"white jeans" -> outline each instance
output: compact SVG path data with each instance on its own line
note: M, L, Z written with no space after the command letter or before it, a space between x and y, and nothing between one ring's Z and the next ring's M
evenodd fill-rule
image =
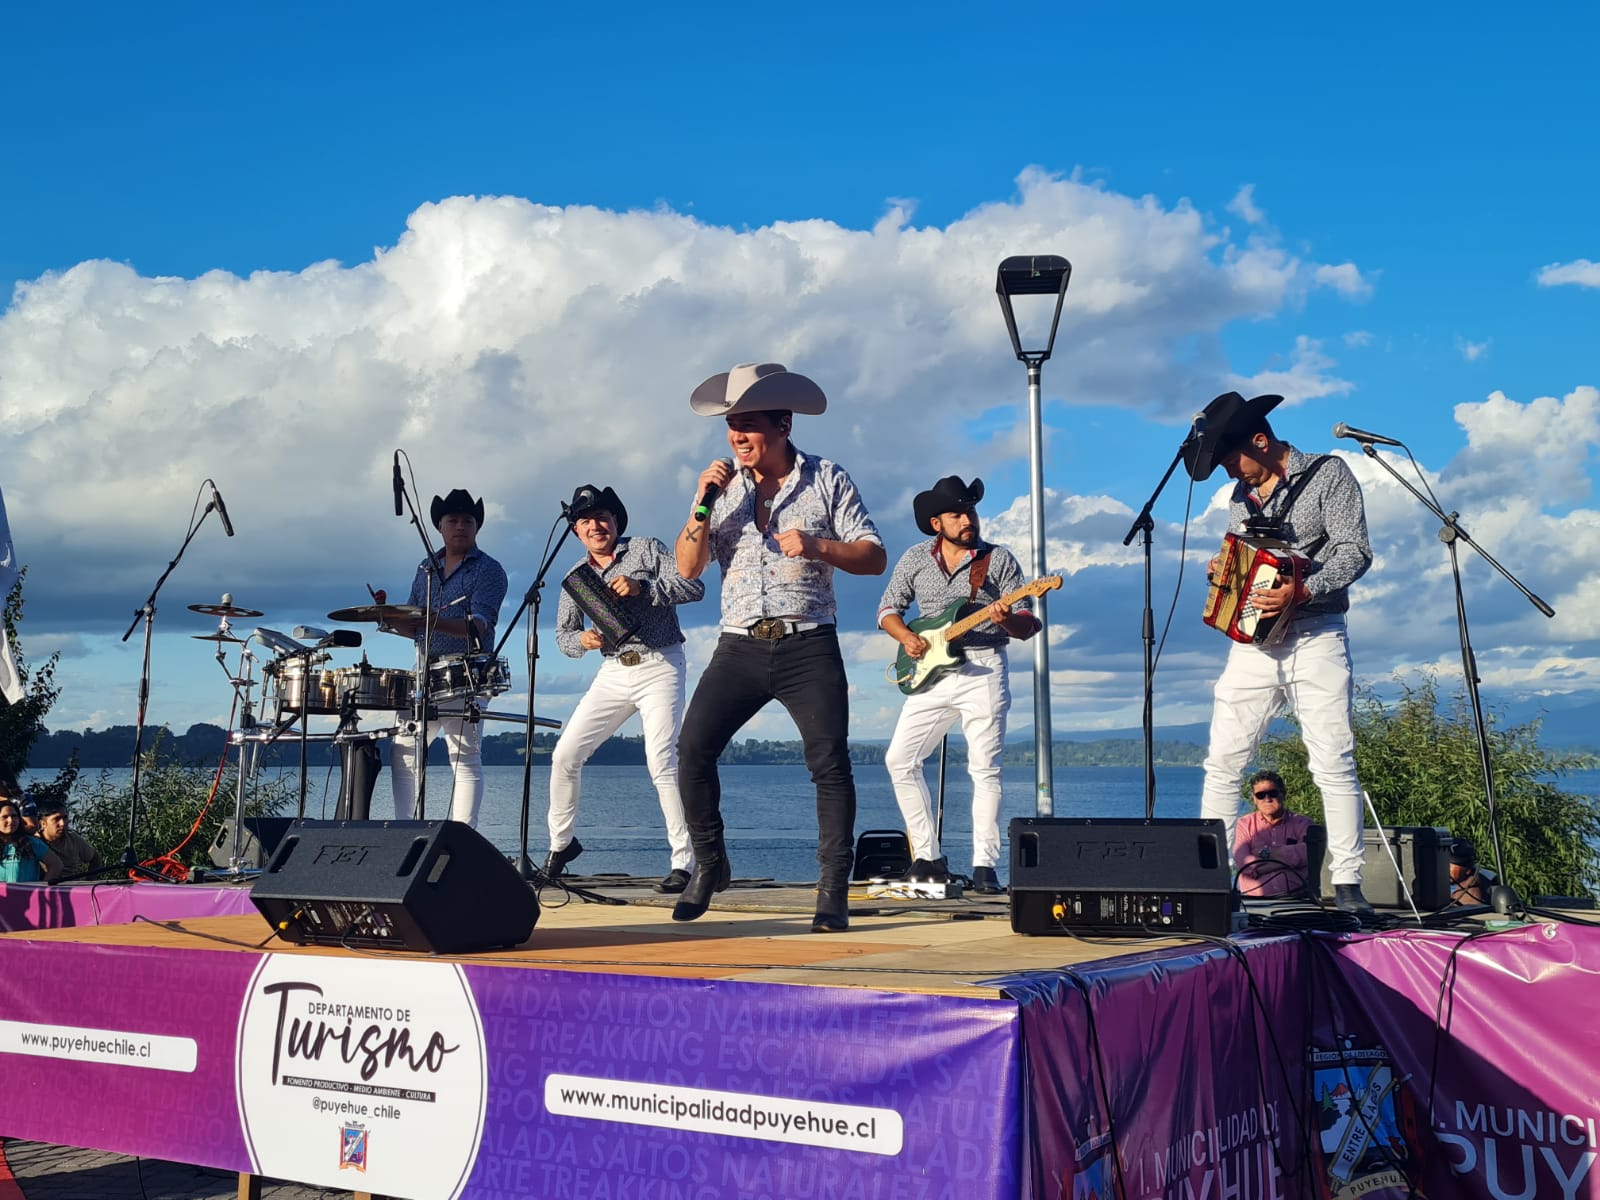
M449 818L475 827L483 794L483 778L481 748L481 722L468 722L446 711L427 725L430 742L436 736L443 738L453 772L453 786ZM410 723L402 722L401 728L393 740L391 759L391 783L397 819L408 820L415 818L417 786L416 769L416 738L414 732L406 732ZM486 704L489 697L479 697L480 704Z
M634 667L608 657L567 721L552 754L549 789L548 824L550 850L564 849L573 839L583 766L596 749L636 712L640 714L649 772L663 810L673 869L692 869L693 856L677 779L677 742L685 706L686 668L683 646L675 645L650 653Z
M906 699L884 761L917 859L932 860L942 856L932 810L932 799L921 765L959 718L967 745L968 772L973 784L972 818L974 867L997 867L1000 856L1001 759L1010 697L1006 658L1000 649L981 648L969 650L962 665Z
M1267 648L1234 642L1215 689L1201 810L1203 818L1220 818L1227 824L1226 844L1231 847L1241 804L1240 779L1270 721L1285 707L1298 717L1312 775L1322 797L1330 875L1334 884L1360 884L1363 858L1362 795L1356 772L1352 723L1352 673L1343 616L1304 617L1278 646Z

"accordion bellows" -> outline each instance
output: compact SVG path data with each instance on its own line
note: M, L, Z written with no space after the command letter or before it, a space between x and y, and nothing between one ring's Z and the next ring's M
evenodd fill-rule
M587 563L581 563L563 579L562 587L589 620L602 639L602 653L613 654L619 645L636 632L641 622L641 618L629 611L629 606L606 583L599 572Z

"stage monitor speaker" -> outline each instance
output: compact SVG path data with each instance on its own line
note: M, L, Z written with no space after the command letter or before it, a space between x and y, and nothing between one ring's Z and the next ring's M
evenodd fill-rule
M1017 818L1009 824L1011 924L1016 933L1162 937L1196 933L1224 936L1231 932L1233 899L1223 823L1219 820L1185 819L1120 820L1107 818Z
M539 917L536 895L508 859L471 826L455 821L338 821L300 820L292 823L251 891L251 900L285 940L298 944L399 948L446 954L515 946L527 940Z
M1369 903L1378 908L1411 909L1405 893L1409 888L1418 911L1432 911L1444 908L1450 903L1449 854L1452 835L1448 829L1437 827L1389 827L1381 832L1373 827L1364 830L1362 890ZM1332 901L1333 887L1328 863L1324 858L1320 876L1322 897ZM1384 832L1399 866L1399 875L1384 845Z
M285 832L293 822L293 817L245 817L242 822L240 845L241 868L262 868L280 842ZM232 865L235 823L232 816L224 819L217 835L208 849L209 859L218 868L229 869Z
M856 843L853 879L859 881L903 875L912 865L911 847L907 835L901 830L870 830L862 833Z

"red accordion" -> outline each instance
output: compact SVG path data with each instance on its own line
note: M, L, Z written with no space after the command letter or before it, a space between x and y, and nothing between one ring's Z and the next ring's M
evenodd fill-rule
M1305 578L1311 560L1294 553L1285 542L1267 538L1249 539L1228 532L1224 537L1217 570L1211 575L1202 617L1204 623L1225 633L1231 639L1246 644L1271 645L1283 640L1298 600L1294 599L1274 617L1263 617L1252 602L1254 594L1286 582L1294 584L1296 598L1300 593L1299 582Z

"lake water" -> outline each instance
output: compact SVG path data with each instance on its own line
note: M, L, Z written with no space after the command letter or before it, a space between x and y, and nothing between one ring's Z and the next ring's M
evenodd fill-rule
M731 861L741 877L766 877L787 882L816 880L815 793L805 768L797 766L722 766L724 816ZM577 831L586 851L576 867L586 874L661 875L669 866L665 835L654 791L642 766L590 766L583 772ZM1053 776L1055 817L1144 817L1144 777L1142 767L1057 768ZM518 850L523 774L520 766L485 767L485 792L478 829L507 854ZM856 831L903 828L886 772L879 764L855 766L858 805ZM970 865L970 783L962 769L947 773L943 840L953 868L965 872ZM1196 767L1156 768L1156 817L1197 817L1203 772ZM1009 768L1003 774L1002 836L1010 818L1035 815L1033 769ZM548 846L545 823L549 770L536 767L531 777L529 855L541 863ZM325 767L314 771L308 782L307 817L332 816L340 778ZM449 769L431 766L427 774L429 815L440 816L448 810ZM1567 792L1600 795L1600 770L1572 772L1560 781ZM394 813L386 769L375 788L371 814L380 820ZM936 757L928 765L929 786L937 793ZM292 770L283 772L293 791L297 776ZM109 772L113 779L132 776L127 769Z

